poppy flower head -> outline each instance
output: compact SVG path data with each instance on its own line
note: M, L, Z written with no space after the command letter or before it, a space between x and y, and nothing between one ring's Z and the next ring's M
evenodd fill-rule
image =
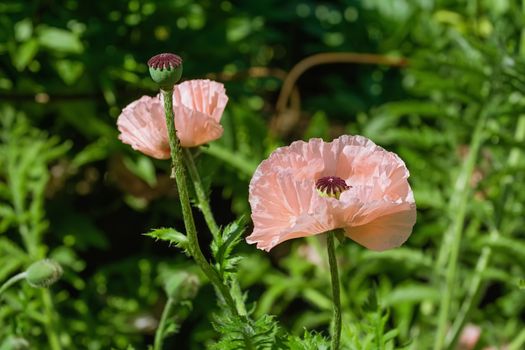
M182 59L177 55L170 53L163 53L154 56L147 61L147 62L152 80L159 84L159 87L164 90L170 90L180 79L182 75Z
M148 60L147 64L150 68L159 69L167 69L176 68L182 65L182 59L178 55L170 53L163 53L154 56Z
M399 246L409 237L416 219L416 209L413 194L407 180L409 173L403 161L396 155L381 148L365 137L344 135L330 142L325 142L320 139L312 139L308 142L297 141L288 146L277 149L259 165L250 182L249 198L254 226L254 231L247 239L247 243L255 243L259 249L269 250L279 243L290 239L318 234L337 229L343 229L347 236L365 247L375 250L384 250Z
M344 180L336 176L326 176L316 180L315 185L317 190L321 196L326 196L335 198L339 199L341 193L347 190L352 186L348 186Z
M175 120L175 127L182 147L195 147L216 140L222 136L223 130L220 121L228 99L223 84L208 80L189 80L173 87L173 108ZM120 132L119 139L123 142L132 146L132 148L157 159L168 159L170 155L169 143L163 106L163 99L161 94L154 97L144 96L125 107L117 120L117 125Z

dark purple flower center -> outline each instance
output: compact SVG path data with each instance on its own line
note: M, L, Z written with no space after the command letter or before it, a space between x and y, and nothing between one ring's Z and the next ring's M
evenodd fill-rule
M348 189L352 186L347 185L345 181L341 178L336 176L326 176L317 180L315 184L317 190L324 195L331 197L339 198L340 194Z
M156 69L161 69L176 68L182 64L182 58L177 55L170 53L163 53L156 55L149 59L147 63L149 67Z

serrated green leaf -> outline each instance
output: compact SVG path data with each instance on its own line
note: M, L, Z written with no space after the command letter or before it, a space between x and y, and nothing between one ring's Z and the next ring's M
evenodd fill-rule
M228 225L220 231L220 233L212 240L211 247L212 253L218 267L219 273L223 274L226 272L234 272L236 264L240 261L241 257L232 257L230 256L234 248L238 244L245 229L245 221L244 217L242 217Z
M186 254L189 254L189 242L187 236L180 232L172 228L158 228L160 229L155 229L150 232L144 234L144 235L160 240L166 241L184 250Z

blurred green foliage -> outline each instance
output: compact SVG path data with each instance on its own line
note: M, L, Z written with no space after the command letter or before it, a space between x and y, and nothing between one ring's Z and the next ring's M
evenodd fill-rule
M152 227L182 226L178 200L167 176L168 164L140 155L118 141L115 120L123 107L140 96L157 94L144 62L158 52L172 51L184 57L184 79L208 77L225 82L230 100L223 118L224 137L201 150L197 164L211 193L212 207L221 226L242 215L249 218L248 183L255 166L275 148L296 139L316 137L330 139L343 133L362 134L401 156L408 165L419 211L414 233L403 248L381 253L369 252L349 241L339 247L344 313L343 343L350 349L453 349L466 322L482 327L480 344L520 349L525 346L525 293L521 288L525 274L524 170L525 124L525 48L523 4L515 0L433 0L247 1L173 0L147 1L5 0L0 5L0 283L42 257L50 256L64 265L64 278L47 293L22 285L11 289L0 302L0 349L15 337L25 338L33 348L47 349L53 332L65 349L142 349L151 343L166 297L163 289L170 271L197 273L182 252L144 236ZM211 246L208 255L216 257L225 276L238 265L238 282L255 317L253 332L266 332L292 349L324 349L331 312L330 291L322 244L316 237L282 244L266 255L240 241L231 229L240 262L228 246ZM287 122L287 114L274 108L284 75L271 70L289 71L299 60L316 53L351 51L407 57L408 68L350 64L320 65L308 70L297 82L301 106L291 128L275 128L275 121ZM235 344L235 324L220 321L211 286L203 285L194 297L191 310L180 309L177 334L166 340L167 346L189 349ZM199 231L207 232L202 218L197 214ZM254 75L252 67L271 68ZM155 232L173 237L175 231ZM202 234L203 247L211 239ZM442 344L434 345L440 333Z

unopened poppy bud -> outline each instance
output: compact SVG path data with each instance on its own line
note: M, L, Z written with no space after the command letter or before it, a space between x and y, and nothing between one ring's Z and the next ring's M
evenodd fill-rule
M6 339L0 346L0 350L23 350L30 349L30 345L28 341L25 339L20 337L12 336Z
M168 296L173 299L178 301L189 300L193 299L197 294L200 287L200 281L198 277L194 274L182 271L170 275L167 280L165 285L165 289Z
M29 266L29 267L26 271L26 280L32 287L39 288L46 288L54 283L59 280L62 275L63 271L60 265L56 262L52 260L48 259L44 259L36 262Z
M149 71L152 79L164 90L171 90L176 83L180 80L182 73L182 59L177 55L170 53L164 53L151 57L148 62Z

